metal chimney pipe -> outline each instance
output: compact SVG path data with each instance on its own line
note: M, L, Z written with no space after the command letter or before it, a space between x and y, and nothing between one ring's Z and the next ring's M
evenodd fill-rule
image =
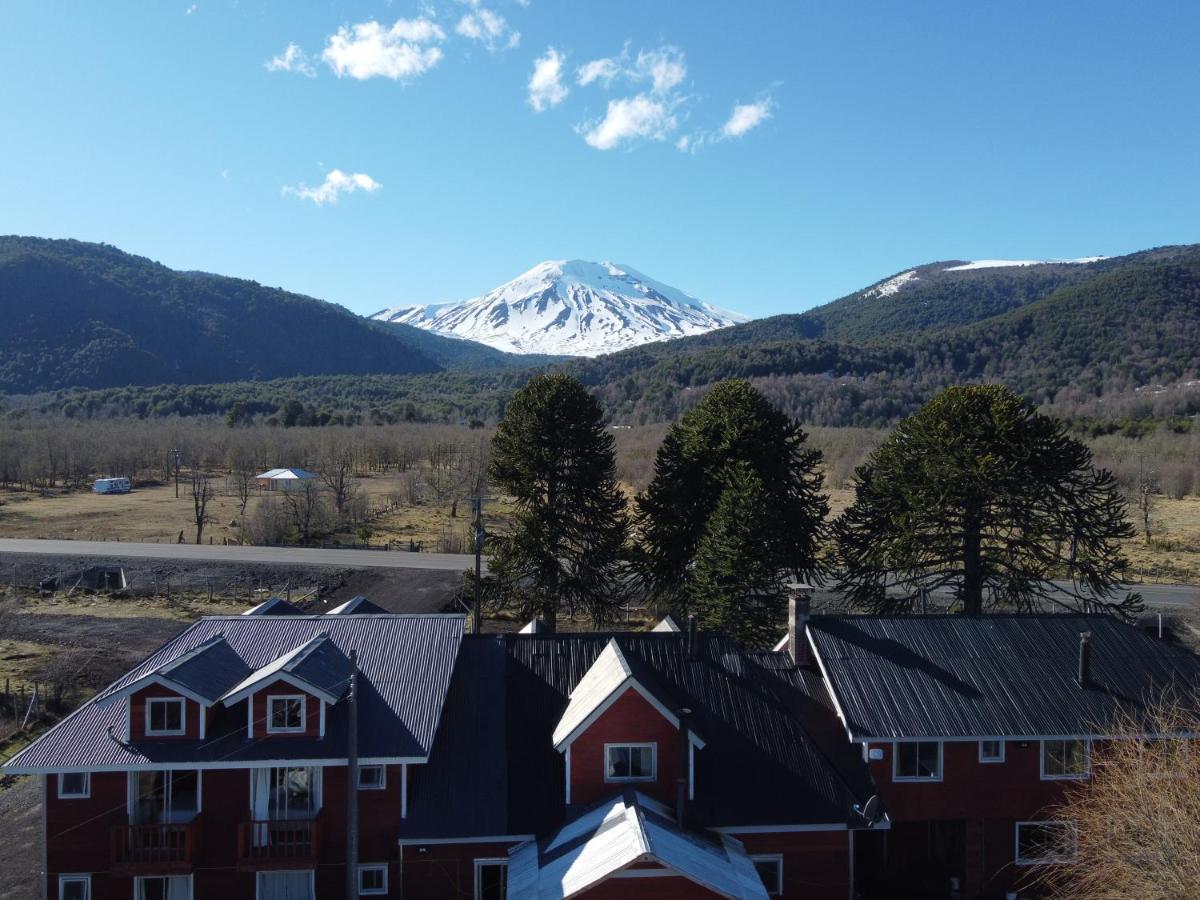
M811 601L807 593L794 591L789 595L788 610L788 652L795 664L800 665L807 664L809 660L807 630L807 625L811 612Z
M690 659L695 657L696 649L697 627L695 614L690 614L687 620L686 645L686 655Z
M1091 650L1090 644L1091 636L1091 632L1081 632L1079 636L1079 648L1077 680L1081 687L1086 687L1090 680Z
M679 732L676 789L676 816L678 828L683 829L688 795L688 788L690 781L690 747L689 730L691 709L683 708L678 711Z

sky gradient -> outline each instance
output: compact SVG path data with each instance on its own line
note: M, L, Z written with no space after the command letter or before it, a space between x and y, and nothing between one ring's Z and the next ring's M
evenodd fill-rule
M616 260L713 303L756 316L801 311L919 263L948 259L1081 257L1200 240L1200 3L702 2L623 0L453 0L331 3L224 0L83 3L13 1L0 12L0 232L103 241L174 267L241 276L341 303L357 312L479 295L545 259Z

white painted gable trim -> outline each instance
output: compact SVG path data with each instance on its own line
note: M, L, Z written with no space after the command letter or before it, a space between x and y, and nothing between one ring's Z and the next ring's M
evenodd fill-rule
M138 692L150 686L157 685L167 688L180 696L193 701L204 707L210 706L210 701L163 676L156 671L145 676L118 691L95 700L95 705L99 708L105 708Z
M556 740L554 745L556 750L563 752L584 732L593 724L629 690L634 690L641 696L674 727L679 728L679 719L633 676L629 676L602 700L586 718L569 733ZM702 750L706 743L689 728L689 742Z
M221 702L228 707L280 682L284 683L296 689L320 699L330 704L335 704L338 698L332 696L326 692L317 688L304 680L283 672L269 674L261 681L248 685L236 693L226 696Z

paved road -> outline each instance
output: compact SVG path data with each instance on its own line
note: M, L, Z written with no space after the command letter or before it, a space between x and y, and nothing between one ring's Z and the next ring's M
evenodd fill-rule
M248 563L306 566L332 566L342 568L370 568L454 570L473 568L474 556L462 554L420 553L401 551L374 551L366 550L239 546L48 540L0 539L0 554L27 554L162 559L178 561Z

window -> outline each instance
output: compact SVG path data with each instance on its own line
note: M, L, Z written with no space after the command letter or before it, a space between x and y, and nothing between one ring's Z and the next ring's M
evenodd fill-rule
M1016 822L1016 865L1046 864L1070 862L1075 861L1077 846L1077 833L1073 823L1064 821L1045 821L1041 822Z
M979 763L1002 763L1005 759L1005 742L1001 740L981 740L979 743Z
M313 871L309 870L258 872L256 881L257 887L257 900L315 900Z
M645 744L605 744L605 781L653 781L656 774L656 745L652 743Z
M751 855L752 861L770 896L780 896L783 892L782 880L783 876L783 859L781 854Z
M174 876L148 876L135 878L134 900L192 900L192 879L190 875L176 875Z
M388 868L387 864L360 865L358 874L359 882L359 887L358 891L360 896L379 895L386 895L388 891Z
M475 877L474 882L474 900L506 900L507 892L507 859L501 858L483 858L474 860Z
M69 875L59 875L58 892L59 900L91 900L91 876L87 874L73 874Z
M386 786L386 768L381 765L361 766L358 771L358 789L363 790L383 790Z
M186 701L182 698L151 698L146 701L146 724L145 731L147 735L183 735L185 731L185 707Z
M1041 743L1041 778L1046 779L1078 779L1087 777L1090 767L1088 742L1083 740L1046 740Z
M63 799L78 799L90 797L90 773L84 772L74 772L72 773L60 773L58 777L58 798Z
M936 741L911 741L909 742L897 742L894 746L894 780L901 781L941 781L942 755L942 744Z
M310 819L321 809L321 769L315 767L258 768L251 772L251 810L255 821Z
M189 822L199 813L201 800L200 773L194 770L154 771L130 772L129 777L128 813L132 824L177 824Z
M305 698L302 694L292 696L274 696L268 697L268 706L267 729L268 733L288 733L303 732L305 728Z

